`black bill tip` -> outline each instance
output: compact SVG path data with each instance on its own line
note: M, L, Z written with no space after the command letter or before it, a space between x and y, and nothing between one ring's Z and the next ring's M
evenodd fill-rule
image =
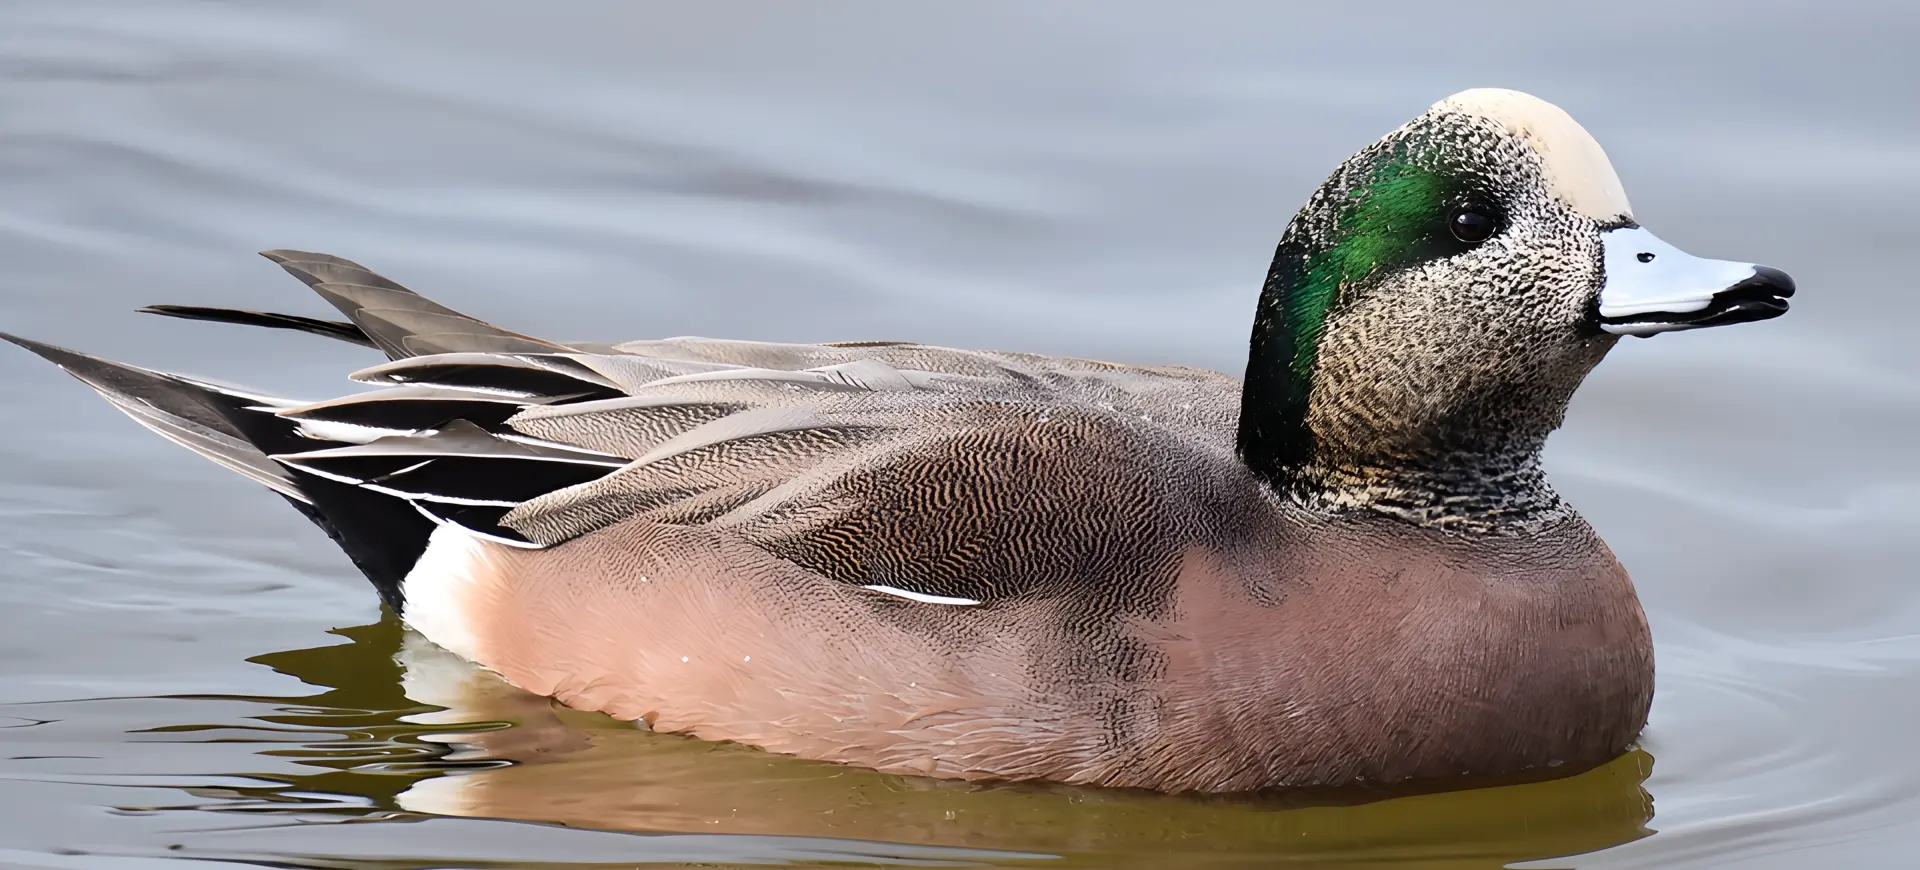
M1754 266L1754 275L1714 295L1711 303L1691 325L1698 327L1716 326L1770 319L1785 314L1789 308L1787 299L1794 295L1796 288L1794 280L1785 271L1765 266Z

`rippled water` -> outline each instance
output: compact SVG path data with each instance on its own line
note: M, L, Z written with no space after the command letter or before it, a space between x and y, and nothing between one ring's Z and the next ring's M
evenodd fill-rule
M1635 572L1659 642L1660 689L1642 751L1572 779L1438 794L1208 801L1054 788L985 788L891 777L646 733L519 694L404 636L329 542L265 492L141 431L77 385L21 353L0 362L0 867L176 867L233 862L295 867L630 866L642 863L879 862L1141 867L1313 865L1668 867L1906 866L1920 842L1920 756L1908 744L1920 711L1920 388L1913 264L1920 192L1919 13L1899 4L1609 3L1578 14L1518 3L1220 4L734 4L7 0L0 16L0 328L125 359L301 395L326 396L365 355L315 339L139 317L129 309L152 302L321 310L252 249L287 246L342 253L509 328L565 340L700 334L787 340L895 338L1240 369L1257 284L1283 222L1336 162L1446 93L1480 84L1522 87L1563 104L1606 143L1645 223L1682 248L1787 268L1803 288L1786 320L1625 344L1588 382L1548 457L1556 478Z

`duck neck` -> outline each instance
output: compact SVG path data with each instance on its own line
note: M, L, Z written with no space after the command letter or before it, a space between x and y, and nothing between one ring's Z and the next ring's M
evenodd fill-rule
M1425 527L1478 534L1523 533L1569 517L1571 509L1548 482L1541 459L1546 437L1557 424L1565 407L1531 407L1524 397L1508 395L1487 404L1471 403L1446 420L1416 419L1404 402L1386 401L1359 384L1329 401L1307 401L1308 388L1290 373L1255 364L1245 382L1238 448L1243 461L1279 495L1300 506L1322 513L1365 511Z
M1541 461L1540 444L1513 444L1490 450L1452 450L1412 456L1362 458L1319 456L1289 471L1279 480L1268 478L1277 491L1296 504L1319 513L1366 511L1420 526L1476 534L1521 533L1566 519L1572 510L1548 482Z
M1476 533L1521 533L1564 518L1572 512L1548 483L1540 460L1547 436L1558 426L1579 381L1604 352L1606 344L1528 369L1528 380L1522 384L1454 377L1452 373L1476 367L1433 360L1421 342L1392 338L1417 327L1370 330L1370 344L1329 340L1326 313L1334 293L1291 231L1278 250L1256 313L1239 423L1238 450L1247 466L1286 499L1321 512L1370 511L1422 526ZM1511 346L1520 338L1462 333L1461 343L1496 348Z

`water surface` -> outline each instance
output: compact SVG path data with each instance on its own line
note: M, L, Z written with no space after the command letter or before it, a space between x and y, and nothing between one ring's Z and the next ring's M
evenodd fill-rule
M1684 249L1786 268L1802 285L1791 316L1770 323L1624 343L1584 388L1548 455L1554 477L1634 571L1658 638L1660 688L1642 751L1567 780L1384 799L1199 800L1040 787L990 788L891 777L638 731L515 693L403 634L333 545L270 495L146 433L24 353L0 366L0 866L572 867L789 862L1117 866L1683 867L1902 866L1920 845L1920 756L1908 744L1920 707L1920 451L1920 364L1912 347L1914 202L1920 200L1920 61L1910 49L1920 13L1898 3L1614 2L1576 13L1519 3L847 4L9 0L0 14L0 328L140 363L302 396L329 396L366 353L318 339L140 317L130 309L154 301L322 312L322 305L250 250L288 246L340 253L506 327L563 340L694 334L796 341L892 338L1239 370L1258 282L1283 223L1337 161L1451 91L1484 84L1522 88L1563 104L1609 148L1644 223Z

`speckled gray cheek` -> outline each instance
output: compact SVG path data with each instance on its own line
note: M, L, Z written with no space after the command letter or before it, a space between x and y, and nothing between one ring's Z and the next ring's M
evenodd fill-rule
M1467 253L1423 264L1346 289L1330 309L1321 339L1306 419L1315 439L1315 454L1304 473L1306 498L1326 507L1363 507L1428 524L1489 528L1517 519L1526 523L1555 521L1570 510L1548 485L1537 458L1545 437L1559 425L1572 392L1611 345L1580 330L1600 279L1597 225L1553 199L1544 189L1539 160L1526 145L1480 118L1442 118L1404 130L1408 157L1473 179L1474 185L1496 193L1508 226L1492 241Z

